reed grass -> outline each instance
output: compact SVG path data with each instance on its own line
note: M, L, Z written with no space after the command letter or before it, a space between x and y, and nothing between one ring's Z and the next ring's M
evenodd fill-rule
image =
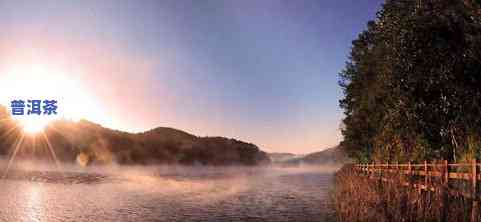
M380 179L373 179L361 173L351 165L344 167L336 173L334 190L331 197L334 208L336 212L337 221L406 221L471 221L471 200L462 196L446 195L446 185L440 181L434 180L429 181L429 185L434 188L433 191L427 191L409 186L403 186L402 183L408 181L413 182L418 178L397 174L387 175L390 179L389 183ZM479 218L475 218L480 222Z

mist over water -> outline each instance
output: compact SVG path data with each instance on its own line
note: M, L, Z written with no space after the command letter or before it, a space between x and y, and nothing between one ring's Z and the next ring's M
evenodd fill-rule
M62 164L60 172L56 166L28 161L21 161L14 165L5 179L0 181L0 220L7 221L324 221L331 212L328 206L328 194L336 167L309 167L289 168L267 167L193 167L171 166L118 166L81 168L75 165Z

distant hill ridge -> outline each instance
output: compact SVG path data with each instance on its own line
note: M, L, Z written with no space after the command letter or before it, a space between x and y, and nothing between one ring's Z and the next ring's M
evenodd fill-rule
M271 159L272 163L281 163L291 159L296 158L301 156L303 155L298 155L290 153L270 153L268 154Z
M162 135L162 137L172 138L181 139L194 139L197 137L184 131L168 127L159 127L140 133L137 134L146 136L151 135Z
M346 154L341 146L336 146L331 148L325 149L321 151L312 153L305 155L298 155L286 153L273 153L269 154L274 163L284 165L303 165L301 164L310 165L321 165L338 164L342 164L346 163L350 161Z
M220 137L199 137L180 130L166 127L159 127L140 133L130 133L109 129L95 123L84 120L77 122L58 120L50 124L45 130L48 142L41 136L26 136L17 154L18 158L50 159L52 155L48 147L49 142L60 161L69 162L76 162L82 165L99 164L173 164L196 165L255 165L271 163L269 157L255 145L237 140ZM4 107L0 107L0 134L2 138L0 142L0 155L9 155L22 134L21 127L12 119Z

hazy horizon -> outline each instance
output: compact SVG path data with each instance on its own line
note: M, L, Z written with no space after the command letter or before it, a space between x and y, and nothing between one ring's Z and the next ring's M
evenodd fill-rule
M375 0L359 6L356 1L331 2L307 1L204 1L126 1L121 4L111 1L62 2L58 1L2 1L0 20L3 34L0 38L0 103L8 107L11 99L36 96L57 98L66 116L74 119L83 118L110 128L131 132L141 132L157 127L169 127L185 131L198 136L221 136L250 142L269 152L287 152L299 154L314 152L337 145L341 139L339 128L343 113L337 104L343 93L337 84L338 74L344 66L352 41L366 27L366 21L373 19L382 1Z

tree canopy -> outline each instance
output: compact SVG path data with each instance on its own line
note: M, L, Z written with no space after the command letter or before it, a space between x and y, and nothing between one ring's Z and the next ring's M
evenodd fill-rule
M340 84L344 92L344 97L339 103L345 114L342 131L344 139L341 143L350 156L361 162L376 161L397 161L401 162L440 159L459 161L480 157L481 111L481 10L480 1L466 0L387 0L377 15L376 20L368 23L367 27L352 44L352 51L344 69L340 74Z

